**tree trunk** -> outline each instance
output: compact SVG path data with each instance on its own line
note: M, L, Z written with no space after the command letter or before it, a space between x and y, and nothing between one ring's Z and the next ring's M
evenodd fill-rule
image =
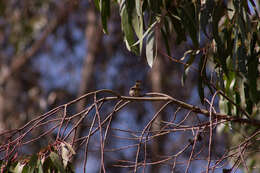
M163 64L162 57L157 57L156 61L153 67L152 68L151 75L152 91L155 92L161 92L162 90L162 76ZM152 159L153 162L157 161L161 158L157 157L164 154L163 153L164 136L158 136L160 137L156 137L152 142L151 151L152 151L151 155ZM163 113L160 113L160 114L155 120L153 123L152 127L152 131L158 132L161 128L160 122L162 121ZM160 165L158 164L154 164L153 166L152 164L151 172L154 173L158 173L160 170ZM155 112L156 110L157 112L160 108L162 104L157 102L154 104L153 104Z

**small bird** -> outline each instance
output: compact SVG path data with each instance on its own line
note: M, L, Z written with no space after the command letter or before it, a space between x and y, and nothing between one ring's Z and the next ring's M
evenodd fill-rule
M137 97L141 96L141 86L140 88L141 84L141 81L138 80L138 82L137 80L134 86L130 88L129 93L129 95L133 97Z

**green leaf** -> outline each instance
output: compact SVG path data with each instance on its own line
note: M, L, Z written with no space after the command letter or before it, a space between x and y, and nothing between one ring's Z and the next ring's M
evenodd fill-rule
M131 13L128 12L131 11L132 11L134 7L131 3L135 2L128 1L126 1L130 3L126 3L127 2L123 1L122 2L120 5L121 24L121 25L124 35L124 37L127 49L130 51L134 52L135 54L139 54L138 48L136 45L132 45L136 42L135 41L133 26L131 25L132 23Z
M70 156L76 154L74 150L70 144L64 141L61 143L61 155L63 160L63 164L65 168L67 167L69 160Z
M219 105L220 113L223 114L227 114L228 112L228 105L227 107L228 101L224 98L222 97L224 96L220 96Z
M156 57L154 53L154 41L155 37L154 30L152 30L148 33L146 41L146 55L147 61L150 67L152 67L155 59Z
M97 9L100 11L100 0L94 0L94 3Z
M142 36L142 38L137 41L137 42L132 45L133 46L135 46L139 44L140 42L141 41L147 36L154 27L156 24L160 22L160 20L157 20L153 22L148 28Z
M56 170L56 169L54 165L54 164L50 158L51 157L47 157L44 161L43 166L42 164L43 170L44 172L48 172L50 170Z
M245 88L244 84L245 82L245 78L238 78L237 83L239 94L239 98L240 96L239 104L237 101L237 104L241 106L242 109L245 109L246 107L246 101L245 92Z
M38 159L37 163L38 173L44 173L42 164L40 159Z
M20 163L19 161L12 172L15 173L21 173L23 169L23 168L25 165Z
M143 1L139 0L135 0L136 11L138 16L142 16L142 7Z
M139 43L139 55L140 55L142 50L143 44L143 16L138 14L137 10L135 9L133 9L132 20L133 27L137 37L138 37ZM143 13L140 11L139 9L139 13Z
M183 41L186 41L186 37L185 30L183 23L182 24L180 14L178 9L173 7L171 11L168 13L171 20L173 26L175 30L177 36L176 43L179 44Z
M28 165L25 165L23 168L22 173L30 173L31 171Z
M100 0L101 2L101 15L103 30L103 32L107 34L108 33L107 26L107 21L110 15L110 1L108 0Z
M64 172L65 172L62 162L59 156L59 155L54 152L51 152L50 154L50 158L53 163L53 164L59 171Z
M30 173L34 173L36 169L37 166L38 156L35 154L31 156L30 160L26 165L26 167L25 165L22 172Z
M181 13L181 18L183 23L185 27L188 31L191 39L195 48L199 48L198 35L198 31L199 33L197 26L195 18L195 8L193 4L188 4L190 5L186 5L181 8L180 7Z

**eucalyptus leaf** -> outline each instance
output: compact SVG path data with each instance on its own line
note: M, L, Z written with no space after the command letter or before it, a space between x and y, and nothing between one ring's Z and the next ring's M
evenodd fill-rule
M154 30L152 30L148 33L146 41L146 55L147 61L150 67L152 67L155 59L154 48L154 43L155 37Z
M185 27L188 31L191 39L195 48L199 48L198 33L199 32L197 27L196 20L194 20L195 14L195 9L194 5L187 5L180 9L181 11L181 15L182 21Z
M94 0L94 3L97 9L100 11L100 0Z
M15 167L13 171L11 172L16 173L21 173L23 169L23 167L26 165L19 163L21 162L18 162Z
M131 14L129 14L126 5L128 3L122 3L121 6L120 10L121 20L121 24L124 35L125 40L126 44L127 47L129 51L132 51L137 54L139 53L138 48L136 45L132 45L135 43L134 32L133 27L131 25Z
M137 45L149 34L152 29L154 29L155 25L161 21L157 20L153 22L148 28L143 35L142 38L137 41L137 42L132 45L132 46L136 46Z
M53 164L59 171L64 172L65 172L65 170L62 163L61 159L57 153L53 152L50 153L50 158L53 163Z
M139 54L141 54L143 43L143 17L141 15L139 16L135 8L133 11L132 18L132 22L134 30L138 38L139 42Z
M110 1L108 0L100 0L101 4L101 10L100 8L101 14L102 24L104 33L108 33L107 26L107 21L110 15Z

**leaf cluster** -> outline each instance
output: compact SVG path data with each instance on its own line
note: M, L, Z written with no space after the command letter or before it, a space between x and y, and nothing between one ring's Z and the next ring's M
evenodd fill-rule
M215 0L208 0L204 1L198 0L183 0L179 1L167 0L161 0L157 1L151 0L116 0L120 7L121 22L121 26L127 49L140 56L144 44L145 45L147 62L152 67L158 51L158 37L162 38L166 50L169 57L172 55L171 48L172 35L176 35L175 43L178 44L185 42L191 44L191 48L185 53L182 59L178 60L185 63L182 81L184 83L191 66L195 64L198 75L198 91L202 104L204 101L204 91L205 87L209 88L211 92L219 90L225 97L221 96L219 100L219 104L221 112L237 116L250 116L255 118L259 116L260 98L259 64L260 48L260 24L259 11L255 0L249 0L240 1L236 0L229 1ZM94 0L97 7L101 12L104 31L108 33L107 26L110 8L111 0ZM216 81L209 80L209 64L213 64L213 70Z
M20 173L49 173L53 172L62 173L66 172L67 173L72 173L74 172L74 168L72 166L70 162L68 162L69 158L68 152L74 150L70 147L67 146L70 145L66 143L66 145L62 142L61 148L58 150L53 147L48 147L43 149L37 154L35 154L21 158L16 159L14 158L6 161L2 160L1 159L0 164L1 172Z

